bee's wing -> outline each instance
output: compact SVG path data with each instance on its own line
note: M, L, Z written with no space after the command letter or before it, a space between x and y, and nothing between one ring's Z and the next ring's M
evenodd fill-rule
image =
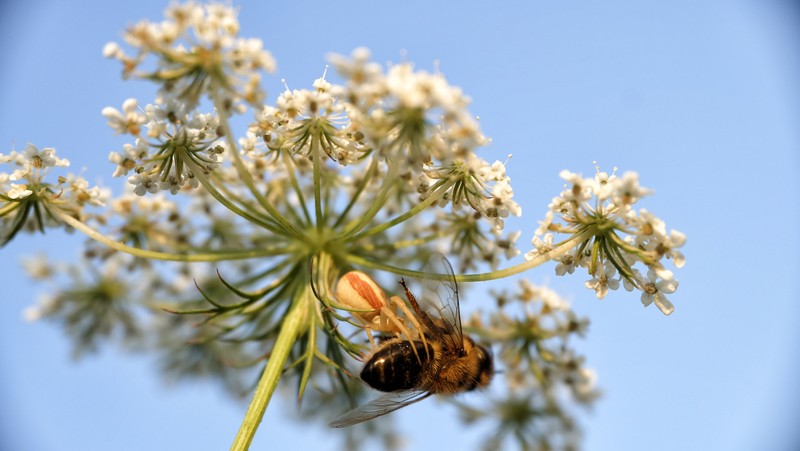
M463 349L463 335L460 311L459 291L452 265L442 254L435 254L429 259L424 272L443 275L446 279L435 281L427 279L424 283L427 297L430 292L436 299L436 312L442 320L442 326L447 330L445 336L452 338L453 349Z
M347 427L379 417L426 398L432 394L428 391L412 390L404 390L406 391L391 392L353 409L345 413L329 424L330 427L337 428Z

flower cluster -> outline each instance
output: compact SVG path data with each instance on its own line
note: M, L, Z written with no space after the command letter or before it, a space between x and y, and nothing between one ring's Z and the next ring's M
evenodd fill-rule
M176 101L192 109L198 105L204 93L218 100L230 110L240 99L255 106L266 97L260 86L260 71L274 72L276 66L273 57L263 47L261 39L247 39L238 37L239 27L236 10L228 5L187 3L170 5L166 11L166 20L159 23L142 21L130 27L124 34L125 42L137 50L136 55L129 55L115 42L108 43L103 50L103 56L118 59L123 65L123 76L153 80L161 83L159 103L168 103ZM157 59L156 67L153 71L140 68L151 54Z
M348 101L352 108L349 112L355 129L361 131L370 145L384 155L406 159L410 167L418 169L436 159L447 165L453 158L463 158L474 149L485 144L487 140L480 131L477 122L466 110L469 100L460 89L449 85L443 75L414 70L410 62L391 66L384 75L380 66L370 61L370 54L367 49L359 48L354 51L350 58L340 55L331 55L331 63L346 79L346 86L336 89L337 94Z
M356 150L373 149L388 159L405 161L402 171L420 178L416 190L425 198L430 198L441 205L451 204L456 208L467 206L492 222L497 232L503 228L503 218L521 215L521 207L512 199L513 191L503 163L496 161L491 164L476 155L474 150L490 142L481 132L478 122L468 111L469 100L459 88L450 85L442 74L433 74L416 70L410 62L393 65L384 73L380 65L371 62L369 50L358 48L348 57L337 55L330 56L331 63L345 79L345 86L333 86L330 91L345 101L350 124L346 132L351 136L356 136L363 145L353 146Z
M220 163L224 145L219 139L220 128L218 115L178 112L180 106L176 104L147 105L143 112L137 111L138 102L134 99L128 99L123 104L123 112L111 107L104 108L102 113L108 120L108 125L118 133L127 133L136 137L134 144L125 144L122 151L109 153L109 160L117 165L113 176L118 177L130 174L128 182L136 187L134 192L139 195L167 190L174 194L184 187L196 188L199 184L197 177L210 174ZM142 123L147 129L147 133L143 134L141 128Z
M44 180L53 168L69 167L69 161L58 157L54 148L38 148L32 144L27 144L23 152L13 151L8 155L0 154L0 164L9 164L15 169L11 172L0 172L0 245L4 245L22 230L33 231L44 231L46 227L59 226L62 222L58 217L58 212L75 218L88 219L84 215L84 207L89 206L102 206L108 194L98 187L90 187L88 182L82 177L71 174L58 177L56 183Z
M680 269L686 261L679 249L685 242L685 235L675 230L667 231L665 223L644 208L636 211L633 207L641 197L648 195L651 191L640 186L636 172L627 172L620 177L597 170L593 177L586 178L565 170L559 175L568 182L565 190L552 200L545 218L540 224L533 239L534 248L525 255L527 260L554 255L553 259L557 261L556 275L572 274L577 267L586 267L591 278L585 283L586 287L595 291L598 298L603 299L610 290L617 290L621 284L627 291L640 290L642 303L647 306L653 303L667 316L675 309L665 295L675 293L679 283L671 271L664 268L663 259L672 259L675 266ZM569 234L570 238L555 245L552 232ZM647 268L646 277L637 267L639 263Z
M522 449L536 443L539 449L570 449L579 446L580 431L570 405L575 404L587 408L591 407L600 394L596 386L596 376L593 370L585 366L585 359L570 346L570 340L575 336L584 337L588 326L588 320L577 316L571 309L569 303L548 287L536 285L522 278L516 291L494 293L497 309L487 314L474 314L465 326L480 335L483 342L492 344L508 392L501 394L489 394L483 402L476 407L457 401L463 419L468 422L484 421L496 423L495 433L485 438L484 449L502 449L506 439L516 440Z

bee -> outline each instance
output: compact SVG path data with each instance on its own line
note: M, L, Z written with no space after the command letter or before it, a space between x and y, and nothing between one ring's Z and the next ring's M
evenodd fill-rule
M338 428L351 426L387 414L436 394L451 395L487 387L494 373L493 357L489 349L474 342L472 338L463 334L461 322L458 289L451 265L442 257L448 280L440 285L438 291L442 305L429 313L421 308L404 279L399 280L414 316L405 318L413 327L380 342L374 352L367 360L359 377L372 388L387 393L344 414L332 422L329 426ZM406 316L412 312L404 311Z

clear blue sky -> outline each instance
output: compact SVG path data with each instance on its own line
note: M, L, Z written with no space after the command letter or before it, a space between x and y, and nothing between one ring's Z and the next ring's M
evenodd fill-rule
M800 16L794 2L771 0L636 2L520 2L487 8L487 2L340 2L239 2L243 35L261 37L277 59L280 73L269 81L273 101L282 76L293 88L306 87L323 72L326 52L348 53L357 46L369 47L377 61L409 59L429 71L437 60L446 76L474 99L471 111L480 116L484 132L494 139L484 158L502 160L514 153L508 169L524 218L507 223L508 230L522 229L526 246L541 215L562 184L557 174L563 168L591 174L595 159L604 167L639 171L642 184L657 191L641 204L687 235L687 266L676 273L682 285L672 298L677 311L665 318L653 306L643 310L636 295L618 291L599 302L578 278L556 279L550 266L530 273L533 282L552 282L592 324L587 339L579 343L606 394L583 420L587 450L789 450L800 418L800 308L794 285L798 274L800 103ZM24 323L21 312L36 299L37 288L23 278L19 258L44 249L58 259L74 256L83 237L53 233L46 236L23 236L0 251L0 279L4 293L0 305L0 449L55 450L228 449L247 405L228 398L213 383L165 386L149 357L130 357L112 347L75 364L60 331L48 323ZM99 113L106 104L118 107L127 96L150 102L152 86L121 81L118 63L101 58L103 43L119 39L121 29L142 18L160 20L166 1L108 2L60 2L39 0L0 3L0 153L29 143L55 147L91 180L105 182L119 192L107 154L121 145ZM438 449L439 444L467 445L480 432L464 431L450 409L427 401L398 413L400 429L411 432L409 449ZM294 403L285 397L269 410L252 449L335 449L337 431L307 426L288 418Z

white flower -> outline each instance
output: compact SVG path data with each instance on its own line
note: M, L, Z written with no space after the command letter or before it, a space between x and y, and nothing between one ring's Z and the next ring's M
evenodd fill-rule
M685 234L676 230L671 230L667 236L663 237L662 241L655 246L655 250L660 254L672 259L676 268L682 268L685 263L685 256L677 249L684 245L686 240Z
M350 84L355 86L367 84L373 84L381 80L382 69L380 65L369 61L371 56L370 51L364 47L360 47L352 50L350 58L337 54L331 54L327 57L333 66Z
M525 254L525 259L529 261L540 255L546 254L553 249L553 242L554 236L551 232L544 235L544 239L540 238L538 235L533 237L532 242L534 249L530 251Z
M665 294L670 294L675 292L678 286L678 282L673 276L672 272L667 270L650 268L647 274L647 280L643 282L643 292L641 297L641 301L644 306L648 306L655 301L656 306L666 315L671 314L674 310L673 304L666 298Z
M616 178L613 174L609 176L609 174L598 169L593 179L587 180L592 191L599 201L604 201L610 197L614 191Z
M182 184L182 180L174 175L170 175L166 180L158 182L160 189L165 190L169 190L172 195L176 194L180 189Z
M235 41L231 49L227 54L234 72L249 76L253 70L262 69L271 73L277 69L277 65L271 53L263 48L263 40L256 38L250 38L244 39L240 38Z
M58 306L57 298L52 295L43 295L37 301L37 305L27 307L23 312L23 318L27 321L31 322L36 321L52 313Z
M506 259L510 259L518 255L520 251L515 244L517 240L521 235L521 231L516 231L508 234L505 239L500 239L498 235L496 242L498 248L503 250L505 255Z
M578 174L563 169L559 174L560 177L572 185L572 186L562 192L560 197L566 201L573 201L579 203L581 203L589 200L591 196L591 190L590 188L592 180L585 180Z
M137 100L133 98L126 99L122 106L122 112L112 107L104 107L101 114L108 119L107 125L113 129L116 134L124 134L129 133L136 136L140 131L140 127L146 120L146 116L138 110L138 104Z
M40 252L35 255L28 257L22 259L22 266L29 276L34 279L41 280L51 277L54 273L54 267L50 262L46 255L42 252Z
M638 228L638 232L636 235L636 244L643 244L650 240L662 241L666 236L666 226L664 222L645 209L639 209L639 215L636 219Z
M18 159L18 163L22 162L31 164L36 168L59 167L65 167L69 166L69 160L58 158L55 149L51 147L44 148L40 150L35 145L28 143L24 151L24 155L20 155ZM20 159L24 157L24 161Z
M82 207L87 204L94 206L103 206L106 198L110 195L106 190L102 190L97 186L89 188L89 183L85 178L71 174L64 178L67 196L62 197L69 200L77 206Z
M597 384L597 375L595 371L588 368L580 367L572 379L575 381L572 386L573 388L573 393L577 400L584 402L590 402L598 397L599 393L596 386Z
M157 192L159 188L159 181L154 177L145 173L140 174L136 174L128 178L128 182L135 186L134 193L142 197L147 192L152 194Z
M570 274L574 273L575 270L579 263L580 259L576 258L575 254L577 251L576 247L560 257L558 260L558 263L555 268L556 275L562 276L568 273Z
M26 184L18 184L10 183L10 190L6 194L9 198L14 199L22 199L32 194L33 192L27 188Z
M19 168L12 173L9 178L11 180L18 180L27 177L30 173L39 174L51 167L65 167L69 166L69 160L58 158L54 148L48 147L40 150L34 145L29 143L23 152L11 152L10 158Z
M619 280L613 278L617 270L610 264L608 265L597 267L597 271L594 277L585 283L586 287L595 291L598 298L603 299L608 293L609 289L616 290L619 286Z
M104 45L102 52L103 57L108 58L122 59L125 56L124 53L120 47L116 42L109 42Z
M611 200L616 206L623 207L629 207L637 202L643 196L651 194L652 190L639 186L638 173L629 171L624 173L622 177L615 179L614 188L611 194Z

